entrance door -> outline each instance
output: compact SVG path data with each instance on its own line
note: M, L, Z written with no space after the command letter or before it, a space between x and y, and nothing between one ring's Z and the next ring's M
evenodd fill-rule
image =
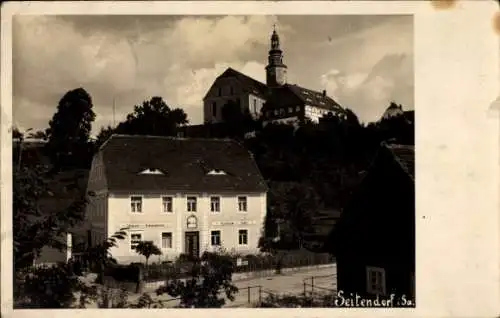
M199 256L199 232L197 231L192 231L188 232L185 232L185 253L192 256L197 257Z

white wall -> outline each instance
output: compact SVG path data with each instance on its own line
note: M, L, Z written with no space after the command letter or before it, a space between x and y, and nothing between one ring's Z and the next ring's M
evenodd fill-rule
M252 94L248 94L244 99L245 103L244 107L249 110L250 113L254 119L255 119L259 118L261 114L261 110L265 102L265 99L264 99Z
M119 241L118 247L111 249L112 255L120 262L125 263L135 261L144 261L143 257L139 256L136 252L130 249L130 233L137 231L142 234L144 240L152 240L157 246L161 247L161 232L169 232L173 233L173 249L163 250L164 255L160 258L161 260L172 259L184 251L184 231L199 231L200 237L200 251L210 248L210 230L221 230L221 238L223 247L227 249L234 249L241 252L258 252L258 243L263 227L266 210L266 193L256 194L241 193L229 195L201 193L192 194L180 193L164 193L166 194L143 195L142 208L143 213L131 213L130 208L130 195L113 195L109 197L109 203L108 232L111 234L123 227L130 225L135 226L135 230L129 230L126 240ZM163 213L161 195L173 196L173 213ZM238 246L238 229L248 229L249 237L247 246ZM220 196L221 212L217 213L210 212L210 196ZM197 212L187 212L187 196L197 196ZM238 212L237 196L247 196L247 213ZM196 229L187 229L187 218L192 215L196 216L198 220L198 225ZM234 225L222 225L215 222L236 222ZM250 225L237 225L242 221L254 223ZM159 257L152 257L151 261L158 261Z
M312 121L316 123L318 123L320 118L324 116L328 113L328 111L324 109L312 106L307 106L309 105L305 106L305 116L309 118Z
M204 122L218 123L222 121L222 108L229 100L239 100L242 105L249 95L243 92L240 82L233 78L222 78L216 80L207 94L203 102ZM213 109L214 103L217 108L215 117L213 115ZM218 93L220 88L220 94Z

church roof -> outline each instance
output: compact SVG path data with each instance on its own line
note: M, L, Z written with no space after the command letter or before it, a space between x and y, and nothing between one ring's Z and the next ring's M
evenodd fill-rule
M248 76L230 67L217 78L233 77L237 79L238 81L242 83L244 89L249 93L251 93L257 96L265 98L267 95L268 90L267 85Z

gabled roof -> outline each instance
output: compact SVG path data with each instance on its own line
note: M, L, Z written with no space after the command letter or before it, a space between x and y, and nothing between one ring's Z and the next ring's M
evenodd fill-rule
M334 112L343 112L343 108L341 106L325 93L311 90L292 84L286 84L282 87L272 89L270 98L265 110L290 106L294 106L299 104L303 104L313 106Z
M236 141L224 139L183 138L131 135L114 135L101 147L109 192L134 192L138 193L149 192L177 191L210 192L267 192L267 187L250 152ZM161 171L165 174L139 174L146 169ZM212 170L224 170L225 175L209 175Z
M386 144L386 148L390 150L395 159L401 166L404 171L414 180L415 176L415 155L414 146L404 145Z
M301 99L303 103L309 105L331 111L343 111L342 107L335 101L324 92L319 92L304 88L294 84L287 84L286 86L297 96Z
M229 67L219 76L218 76L216 80L222 78L227 78L232 77L239 81L242 85L243 90L247 92L263 98L267 97L268 90L267 85L248 76L240 72L233 69L233 68Z

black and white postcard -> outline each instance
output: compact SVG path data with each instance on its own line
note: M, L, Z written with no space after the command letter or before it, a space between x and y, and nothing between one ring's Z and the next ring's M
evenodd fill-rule
M2 316L42 316L54 309L71 309L83 316L100 309L143 309L147 315L192 315L191 309L221 309L216 315L366 316L486 317L499 314L498 226L499 126L498 114L500 11L496 1L258 1L68 2L6 2L2 15L1 207L2 211ZM65 315L74 311L49 312L53 316Z

